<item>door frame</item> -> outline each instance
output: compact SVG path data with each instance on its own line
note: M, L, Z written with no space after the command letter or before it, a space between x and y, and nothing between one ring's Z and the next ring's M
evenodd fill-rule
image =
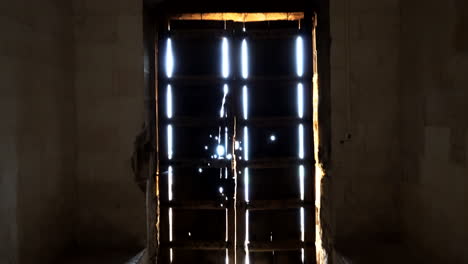
M187 4L182 6L175 1L171 4L164 2L156 4L150 0L145 2L143 21L144 31L145 71L145 119L153 148L150 161L150 168L147 186L147 254L149 258L149 263L156 263L159 245L159 172L158 155L159 151L157 126L158 122L157 98L158 84L157 78L158 70L158 30L170 15L183 11L192 13L203 10L212 10L217 12L234 11L252 12L259 11L266 12L265 8L252 5L248 8L243 8L236 5L228 4L223 7L212 7L205 9L209 5ZM316 25L316 44L317 52L314 58L318 64L316 71L321 75L317 81L320 87L319 93L318 118L320 125L318 129L320 140L318 147L319 162L325 174L329 177L331 147L330 96L330 53L329 4L328 0L317 0L308 4L308 0L303 4L295 5L291 3L270 7L270 10L297 11L304 12L305 16L309 18L319 16L319 20L315 22L310 19L310 27ZM320 211L320 220L327 223L321 233L323 245L326 251L331 252L332 245L330 224L331 218L329 214L330 210ZM330 199L324 199L321 195L322 208L329 206ZM320 184L324 186L324 181Z

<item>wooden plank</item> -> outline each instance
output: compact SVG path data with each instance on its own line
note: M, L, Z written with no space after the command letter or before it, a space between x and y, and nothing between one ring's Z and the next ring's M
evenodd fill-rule
M161 204L162 208L166 208L170 207L175 209L194 210L226 210L226 209L229 205L222 204L218 201L169 201L171 202L166 202Z
M313 164L313 160L306 159L302 160L298 158L282 158L260 159L251 160L247 161L243 160L236 160L238 170L247 166L250 168L285 168L294 167L302 164L306 165ZM213 168L223 168L230 167L232 160L222 159L193 159L187 158L185 159L175 159L169 160L165 159L161 159L160 162L162 166L167 166L169 165L181 167L190 167Z
M160 162L163 165L169 165L181 167L191 167L212 168L223 168L230 167L231 165L231 160L223 159L200 159L180 158L178 159L170 159L172 160L165 159L161 159Z
M272 87L277 88L291 89L291 87L285 84L302 82L304 83L308 83L312 80L310 76L305 75L302 77L298 77L295 75L263 75L249 76L249 80L244 80L228 78L226 79L218 75L175 75L169 80L166 79L161 82L164 82L163 86L169 82L176 87L181 84L184 85L189 85L194 87L194 89L212 89L212 87L206 84L222 85L227 82L231 88L237 86L247 85L254 84L260 89L272 89Z
M275 241L261 242L253 241L249 242L248 249L249 247L249 252L260 252L281 251L294 251L301 250L301 248L309 248L314 246L314 242L304 242L297 240L287 240L283 241Z
M308 164L313 162L313 161L306 159L301 160L301 159L294 157L289 157L285 158L274 158L256 159L247 161L243 160L238 160L237 163L237 167L239 168L243 168L248 166L250 168L285 168L298 166L300 164Z
M250 127L252 126L256 127L289 126L293 125L297 125L301 123L305 124L313 122L310 119L293 117L289 116L284 116L286 117L263 118L251 118L247 120L241 120L239 121L240 125L246 125Z
M171 31L170 35L172 39L179 41L198 39L210 39L214 41L219 40L226 36L226 31L222 29L178 29ZM248 29L248 32L246 32L246 37L251 40L260 40L269 39L273 40L278 39L292 39L298 35L297 29L272 29L268 30Z
M173 126L186 127L205 127L209 126L213 127L224 126L228 125L229 120L223 119L216 117L192 117L187 116L183 117L178 117L169 119L164 117L164 122L172 124ZM241 120L237 121L240 125L244 126L246 125L256 127L287 126L296 125L300 123L309 123L313 122L309 119L293 117L294 116L283 116L285 117L265 118L259 117L255 118L251 118L248 120Z
M229 247L231 243L230 242L220 241L174 241L170 242L167 242L161 243L161 246L165 248L181 249L194 250L224 250Z
M301 207L308 208L313 211L314 209L314 203L312 202L308 202L302 201L299 199L289 199L285 200L256 200L248 202L243 204L247 209L251 211L270 210L277 210L296 209Z
M285 20L292 21L299 20L304 18L304 12L280 12L258 13L240 13L228 12L226 13L191 13L177 14L170 16L170 20L213 20L224 21L247 22L253 22L270 21Z

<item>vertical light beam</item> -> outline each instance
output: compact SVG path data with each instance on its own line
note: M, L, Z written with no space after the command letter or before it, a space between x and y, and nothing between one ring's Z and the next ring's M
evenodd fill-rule
M249 202L249 170L248 168L244 168L244 189L245 201L248 202Z
M249 235L249 211L247 208L245 216L245 237L244 246L247 253L248 254Z
M173 156L173 132L172 125L168 125L167 128L167 147L168 159L171 160Z
M298 157L301 159L305 158L304 157L304 129L302 124L300 124L298 128L299 140L299 146Z
M242 71L242 75L243 79L247 79L248 77L248 51L247 40L245 39L243 39L241 47L241 59Z
M304 225L304 209L302 206L300 209L300 225L301 237L301 241L304 241L305 236L304 231L305 230Z
M173 217L172 208L169 208L169 241L172 242L173 238L173 227L172 229Z
M228 242L229 222L229 218L228 209L225 209L225 242ZM225 264L229 264L229 252L227 248L226 247L225 254Z
M244 130L244 160L247 161L248 161L249 157L249 140L248 133L248 129L245 125Z
M304 70L303 59L303 40L301 36L298 36L296 39L296 72L298 77L302 77L303 75Z
M172 47L172 42L170 38L167 39L166 50L166 56L165 60L166 76L169 78L171 78L173 74L174 65L174 61Z
M172 118L173 114L172 103L172 88L170 84L167 86L166 103L166 108L167 116L169 119Z
M243 114L244 120L247 120L248 116L248 94L247 87L248 86L244 85L242 90L243 110Z
M300 191L300 198L302 202L304 199L304 167L305 166L301 165L299 167L299 175Z
M297 106L298 116L299 118L303 118L304 107L303 94L303 85L302 83L298 83L297 88Z
M169 166L168 169L168 197L169 201L172 201L173 197L172 189L173 183L173 170L172 166Z
M228 113L224 113L228 111L225 111L225 108L226 98L229 91L229 88L227 84L224 84L223 89L223 95L222 104L220 112L220 117L222 118L228 115L226 114Z
M229 45L228 41L226 37L223 37L222 42L222 74L223 78L228 78L229 76L229 54L228 56L229 49Z
M245 210L245 238L244 242L245 258L245 264L250 264L249 247L249 210Z
M229 128L225 127L225 136L224 134L225 140L225 155L227 158L228 152L228 129Z

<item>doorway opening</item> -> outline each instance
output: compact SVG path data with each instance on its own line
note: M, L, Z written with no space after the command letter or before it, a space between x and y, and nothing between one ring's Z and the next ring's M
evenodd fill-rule
M159 150L157 163L158 225L158 263L190 263L195 260L200 263L316 263L320 258L320 224L318 216L320 208L320 193L316 186L323 174L318 162L318 101L317 64L315 42L315 17L304 17L304 13L233 13L181 14L170 17L158 32L157 47L158 55L157 92L157 145Z

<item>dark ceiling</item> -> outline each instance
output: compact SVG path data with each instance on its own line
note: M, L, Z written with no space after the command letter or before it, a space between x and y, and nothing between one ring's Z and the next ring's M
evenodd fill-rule
M277 1L270 1L238 0L235 1L231 0L227 0L215 2L212 0L200 0L196 1L184 0L143 0L146 8L155 9L162 9L171 12L247 12L289 12L310 10L318 0L299 0Z

